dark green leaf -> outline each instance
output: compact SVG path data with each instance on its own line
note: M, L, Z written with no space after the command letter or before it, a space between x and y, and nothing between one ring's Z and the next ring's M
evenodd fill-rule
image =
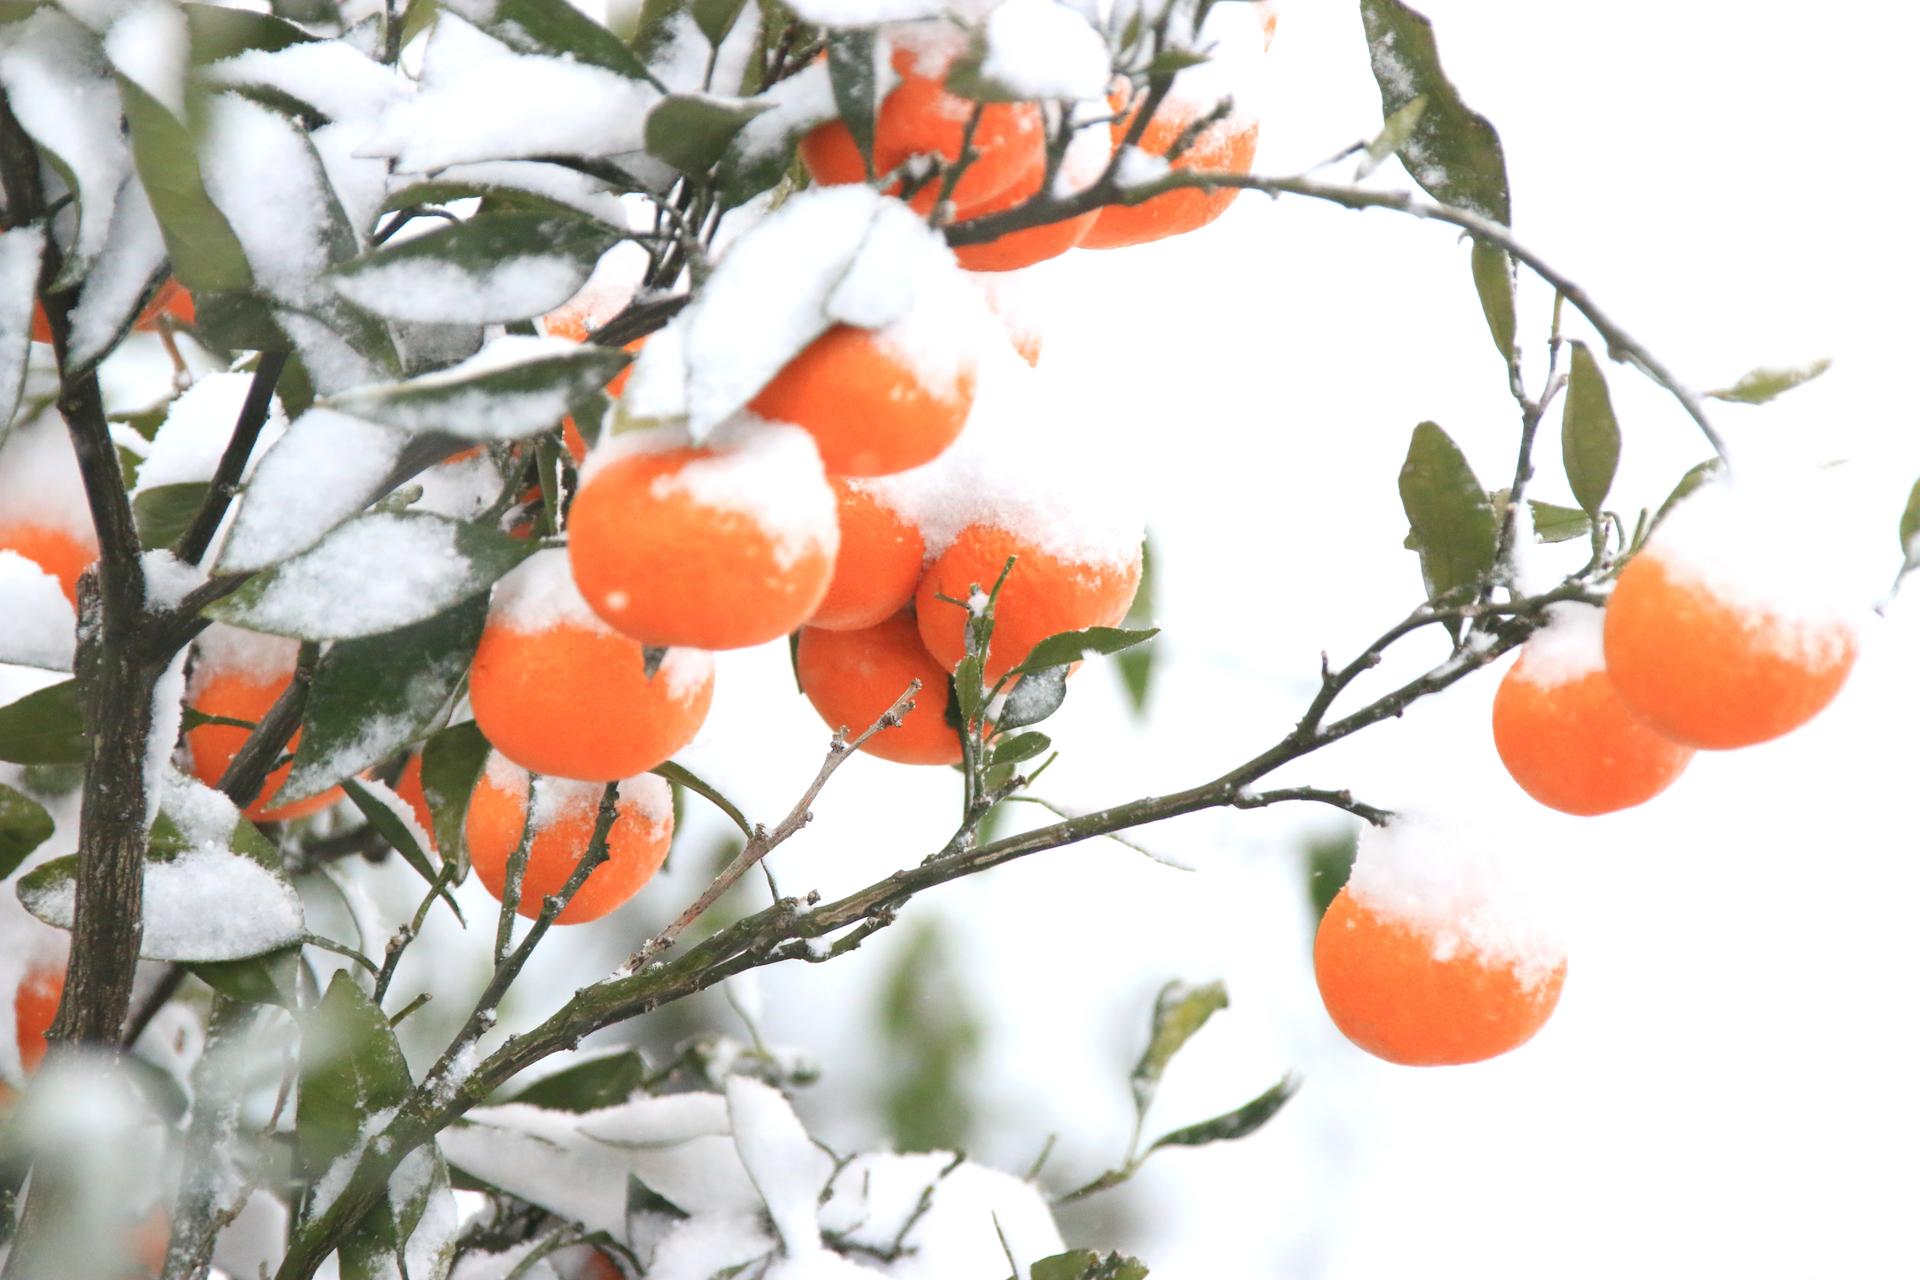
M1365 158L1358 168L1356 179L1365 179L1388 157L1398 152L1412 134L1426 108L1427 100L1424 95L1417 95L1386 117L1381 130L1365 147Z
M1034 758L1051 748L1051 739L1037 730L994 739L988 758L989 767L1015 764Z
M1338 834L1309 840L1304 850L1308 892L1314 907L1314 919L1320 919L1349 878L1357 850L1357 832L1349 829Z
M1580 509L1528 499L1535 539L1542 543L1557 543L1589 536L1593 527L1591 519Z
M784 109L767 117L764 128L751 125L737 135L716 168L714 181L725 208L737 207L779 184L794 169L796 147L801 136L833 117L830 92L816 92L829 86L809 82L808 77L828 78L828 66L815 62L762 95L760 100L776 102ZM816 102L824 104L819 109L801 109Z
M298 1166L306 1180L318 1181L335 1161L355 1148L370 1117L376 1112L399 1107L412 1087L407 1065L384 1013L359 986L349 971L335 973L323 998L303 1020L296 1132Z
M1911 564L1920 559L1920 543L1916 543L1916 538L1920 536L1920 482L1916 482L1910 493L1899 523L1900 544L1907 563Z
M1482 580L1493 566L1496 549L1497 523L1492 504L1457 445L1437 424L1423 421L1413 432L1407 457L1399 475L1399 489L1430 600L1437 599Z
M540 162L522 161L489 166L484 176L431 177L406 180L392 190L381 207L388 212L424 205L442 205L461 199L483 199L490 210L527 212L543 216L582 216L603 221L603 207L591 198L568 199L569 189L579 183L583 192L614 200L613 188L609 184L589 181L575 171ZM562 176L565 185L539 189L511 185L519 173L532 183L538 177Z
M1516 299L1514 266L1509 256L1503 249L1482 241L1474 241L1471 253L1471 267L1475 286L1490 333L1503 359L1512 362L1516 337Z
M215 347L231 352L247 350L290 353L294 347L276 323L272 304L249 293L210 293L195 296L196 333Z
M540 548L532 539L514 539L489 527L430 514L374 512L339 526L311 549L253 578L230 596L208 607L205 614L247 629L314 640L344 640L389 633L433 617L488 590L494 582Z
M173 113L128 77L119 76L121 97L137 170L161 228L174 274L194 294L247 290L254 280L239 241L226 219L208 196L201 177L194 136Z
M1019 678L1006 697L1003 709L993 721L1002 732L1039 723L1053 714L1064 701L1068 668L1064 665L1031 672Z
M1173 75L1188 68L1204 64L1209 61L1208 55L1196 50L1183 48L1165 48L1154 54L1145 69L1149 76Z
M508 210L484 213L437 231L385 245L331 269L330 277L342 295L370 312L399 320L451 324L501 323L534 318L558 306L579 291L601 256L620 238L613 229L587 218ZM533 258L539 261L542 279L551 279L551 288L534 294L524 288L520 266ZM420 289L421 271L430 271L442 288Z
M463 913L439 877L439 873L401 815L370 790L364 782L355 778L344 778L340 784L350 800L375 830L428 885L434 888L456 917L464 922ZM405 801L397 801L403 809Z
M186 529L204 502L210 487L209 482L193 481L158 486L141 492L132 500L133 511L143 549L151 550L172 545Z
M85 764L89 750L79 684L70 679L39 690L0 708L0 760L20 764Z
M645 125L645 141L648 152L684 174L701 175L718 163L743 127L765 108L767 104L695 94L673 94L662 99L648 113Z
M433 820L435 840L443 860L457 863L456 881L464 880L467 863L464 839L465 814L472 792L486 764L490 747L475 722L466 721L444 728L430 737L422 750L421 786Z
M742 811L717 789L676 762L670 761L654 768L651 772L700 795L718 808L747 836L752 837L752 827Z
M545 1077L526 1088L512 1098L512 1102L572 1113L583 1113L623 1104L643 1089L650 1073L647 1064L636 1050L620 1049L591 1057Z
M291 1010L298 1009L297 991L300 947L296 944L279 950L235 961L197 963L187 966L193 974L215 990L231 998L251 1003L271 1004Z
M1147 1267L1136 1259L1113 1253L1101 1255L1090 1249L1080 1249L1038 1260L1033 1263L1030 1272L1031 1280L1143 1280L1149 1273Z
M1250 1135L1266 1124L1297 1092L1298 1084L1288 1077L1236 1110L1203 1122L1164 1134L1151 1145L1149 1151L1171 1146L1203 1146L1214 1142L1238 1139Z
M1620 434L1604 377L1585 343L1572 342L1572 361L1563 412L1562 433L1563 460L1569 483L1580 507L1596 520L1616 475L1620 450Z
M691 11L696 25L709 43L717 49L722 43L737 21L745 5L745 0L692 0Z
M1176 1054L1215 1012L1228 1006L1228 998L1224 984L1216 981L1194 986L1175 981L1164 986L1156 999L1148 1045L1133 1070L1130 1079L1137 1111L1144 1114L1156 1091L1166 1068Z
M1073 663L1095 654L1114 654L1142 643L1158 634L1157 627L1134 630L1111 627L1091 627L1076 631L1060 633L1047 637L1036 644L1022 663L1013 669L1013 674L1024 674Z
M1361 10L1374 74L1382 99L1383 115L1390 119L1417 97L1426 97L1427 105L1397 151L1414 181L1434 198L1507 226L1511 220L1509 190L1501 142L1491 123L1467 107L1442 70L1430 20L1396 0L1361 0Z
M214 4L189 3L182 6L188 19L191 62L197 67L251 50L274 52L314 38L292 23L266 14Z
M10 877L26 857L54 834L55 824L45 808L36 801L9 786L0 783L0 881Z
M982 680L982 663L977 653L962 658L953 675L953 683L957 708L963 725L976 718L984 704L984 692ZM861 726L848 726L857 730Z
M564 0L439 0L444 7L520 53L551 56L600 67L633 79L650 79L638 56L607 29Z
M1830 358L1821 358L1800 366L1784 367L1763 367L1750 371L1730 387L1707 392L1707 396L1718 400L1755 405L1765 403L1788 391L1813 380L1826 372L1832 362Z
M877 103L877 81L875 33L865 28L830 32L827 41L827 62L834 102L840 118L855 142L871 178L873 170L872 154Z

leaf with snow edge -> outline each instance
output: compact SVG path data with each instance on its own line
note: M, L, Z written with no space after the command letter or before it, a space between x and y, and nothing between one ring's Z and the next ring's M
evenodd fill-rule
M335 974L321 1000L302 1020L301 1065L295 1127L298 1167L309 1181L321 1181L335 1161L360 1146L366 1121L372 1114L400 1106L413 1084L404 1058L384 1013L359 986L349 969Z
M210 484L204 480L161 485L141 491L133 497L132 507L142 549L151 550L172 545L192 522L210 490Z
M36 691L0 707L0 761L26 765L85 764L89 754L80 683L72 678Z
M75 203L78 226L64 246L65 256L51 288L56 291L72 288L83 278L106 243L116 200L133 165L120 129L118 102L112 77L94 33L57 8L47 5L8 29L4 48L0 48L0 81L19 124L55 168Z
M1149 640L1158 634L1159 628L1132 630L1113 627L1091 627L1080 630L1055 634L1038 642L1023 661L1013 669L1013 675L1025 674L1078 662L1092 655L1112 655Z
M1149 1043L1131 1073L1130 1084L1137 1112L1144 1115L1153 1099L1165 1070L1175 1055L1215 1012L1227 1007L1228 999L1224 984L1218 981L1192 986L1177 981L1168 983L1157 996L1153 1013Z
M676 762L670 761L654 768L651 772L700 795L718 808L746 835L752 837L752 827L742 811L716 788Z
M1157 659L1158 647L1142 646L1126 650L1116 656L1116 669L1136 716L1144 714ZM1155 573L1155 554L1151 536L1143 536L1141 548L1141 570L1138 586L1122 625L1140 629L1154 617Z
M491 748L475 722L467 721L445 727L428 739L421 752L423 793L433 819L435 840L442 859L456 864L455 882L464 881L468 865L464 837L465 816L471 795L485 767Z
M294 24L269 14L206 3L187 3L182 6L187 18L190 58L194 66L202 66L252 50L272 52L316 39Z
M1824 374L1831 366L1831 358L1821 358L1802 365L1786 367L1763 367L1752 370L1729 387L1705 393L1709 398L1731 402L1755 405L1765 403Z
M1149 1273L1147 1267L1135 1259L1115 1253L1102 1255L1091 1249L1079 1249L1036 1260L1029 1271L1030 1280L1145 1280Z
M770 109L746 124L716 167L715 182L725 208L737 207L779 184L792 168L799 139L808 131L837 116L827 64L816 62L759 93L753 100L770 103Z
M992 744L988 759L988 767L995 767L1019 763L1034 758L1049 749L1051 741L1048 736L1036 730L1006 737L996 738Z
M205 85L234 89L275 110L316 121L369 123L374 116L411 96L413 85L401 72L363 54L341 40L327 40L292 45L273 51L250 49L203 67L198 78Z
M247 290L254 280L240 241L205 189L193 135L171 111L126 75L119 78L121 101L133 152L133 161L162 232L173 271L193 294Z
M580 218L503 210L486 213L436 232L385 245L333 269L331 279L346 298L370 311L393 319L435 323L497 323L534 318L563 304L583 286L601 256L620 238L611 228Z
M873 176L873 147L880 74L876 56L875 34L870 28L829 32L827 39L827 68L834 103L841 121L855 142L869 176Z
M54 834L55 824L45 808L36 801L11 787L0 782L0 881L10 877L31 853Z
M948 11L949 6L939 0L800 0L787 6L806 24L828 29L873 26L884 23L899 22L936 17Z
M1424 94L1416 95L1386 117L1381 130L1365 147L1365 156L1355 172L1355 181L1364 180L1382 163L1401 148L1412 134L1426 108L1427 100Z
M731 32L744 8L746 0L692 0L689 10L695 25L711 46L717 51Z
M640 1053L630 1048L622 1048L592 1056L540 1079L511 1098L514 1103L577 1114L595 1111L622 1104L643 1091L652 1073Z
M274 306L264 298L248 292L223 292L197 295L195 299L195 330L198 337L213 348L231 353L245 351L294 353L297 349L276 319Z
M425 735L459 690L485 622L486 600L476 597L434 617L387 634L333 644L322 654L314 674L293 765L277 797L288 804L315 795L387 758ZM417 868L428 866L424 855L407 860Z
M497 160L455 165L427 177L409 181L390 190L381 207L387 213L420 205L440 205L463 199L484 199L490 209L522 211L551 216L581 214L623 233L627 228L624 209L611 184L562 165L530 160Z
M45 243L45 231L36 225L0 230L0 444L4 439L20 405L32 343L31 336Z
M977 717L982 709L986 696L983 686L982 661L978 653L970 653L960 660L951 678L955 696L954 705L958 712L956 727L963 728ZM840 726L857 732L857 726Z
M564 0L439 0L440 5L519 53L549 56L591 64L633 79L653 79L636 54L607 29Z
M720 161L742 129L757 116L769 109L769 104L697 94L672 94L657 102L646 117L646 146L649 153L687 175L702 175Z
M1163 1134L1149 1147L1149 1151L1171 1146L1200 1146L1220 1141L1236 1140L1250 1135L1265 1125L1298 1091L1298 1083L1291 1077L1287 1077L1259 1096L1235 1110L1202 1122Z
M436 1144L429 1143L403 1157L389 1181L386 1197L360 1221L339 1247L340 1280L391 1280L398 1275L413 1280L445 1280L453 1260L458 1211L452 1199L452 1187L445 1162Z
M388 486L408 438L398 430L323 408L312 408L301 414L261 457L249 477L229 533L219 553L218 572L227 573L258 570L310 548L336 526L360 512Z
M493 340L472 357L452 367L396 383L355 389L328 398L326 406L409 432L436 431L466 439L487 441L520 439L555 427L574 404L591 396L627 366L631 358L626 352L557 337L506 335Z
M391 632L432 617L487 590L499 578L540 547L531 540L515 539L490 528L429 514L375 512L340 525L307 552L253 578L227 598L207 607L206 615L251 630L314 640L347 640Z
M1396 0L1361 0L1361 10L1374 75L1382 97L1383 112L1388 119L1417 97L1425 96L1428 104L1396 150L1416 183L1436 199L1506 225L1511 221L1509 188L1500 137L1490 122L1467 107L1442 70L1430 20Z
M1412 527L1411 542L1418 553L1428 596L1433 601L1482 580L1494 565L1497 523L1490 500L1460 450L1443 429L1430 421L1416 426L1398 482L1404 509Z
M1591 517L1579 509L1528 499L1535 539L1544 544L1558 543L1588 536L1593 528Z
M188 966L193 974L221 994L247 1003L272 1004L293 1011L299 1008L298 990L300 944L240 960L198 963Z
M821 1242L817 1217L818 1205L835 1169L835 1160L812 1141L782 1094L768 1085L738 1075L727 1078L726 1095L734 1142L742 1162L759 1193L786 1252L792 1256L818 1249Z
M281 871L277 850L235 811L231 829L196 832L166 811L167 799L151 831L144 875L140 956L145 959L185 963L238 960L287 947L305 934L300 897ZM76 854L47 862L20 880L17 894L28 911L53 928L72 929L79 858Z
M996 727L1003 732L1039 723L1054 714L1063 703L1066 689L1067 666L1056 666L1028 673L1020 678L1007 695L1001 712L994 720Z
M1662 522L1677 503L1682 501L1702 485L1717 478L1725 472L1726 463L1716 456L1696 464L1685 472L1656 512L1647 530L1648 534Z
M1603 374L1584 342L1573 341L1571 366L1563 410L1562 437L1563 460L1569 483L1580 507L1596 520L1617 472L1621 440L1619 429Z
M419 830L407 803L396 795L391 788L375 781L348 777L339 782L349 799L378 833L448 906L455 916L464 924L464 915L429 858L420 838L427 833Z
M129 175L117 197L107 240L82 285L72 316L69 361L70 369L90 368L125 337L151 293L159 286L166 267L166 246L145 189L136 175Z
M1515 269L1512 260L1502 248L1480 241L1474 241L1471 252L1471 269L1476 290L1489 331L1503 359L1511 362L1514 357L1517 326Z

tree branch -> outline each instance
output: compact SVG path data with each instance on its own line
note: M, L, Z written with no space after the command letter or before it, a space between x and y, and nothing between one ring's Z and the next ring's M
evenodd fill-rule
M248 460L269 414L274 388L289 358L285 352L262 352L232 432L212 478L206 498L175 545L175 555L184 563L197 565L206 554L240 484Z

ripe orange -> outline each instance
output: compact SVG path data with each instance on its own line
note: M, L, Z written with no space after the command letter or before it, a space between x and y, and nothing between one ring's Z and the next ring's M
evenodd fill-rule
M705 651L671 649L652 678L645 673L645 646L605 625L588 607L575 588L563 550L538 552L500 581L472 664L469 689L475 720L491 744L512 762L538 773L602 783L643 773L662 763L690 742L707 716L713 693L713 662Z
M416 752L409 756L392 790L408 805L418 824L428 837L428 849L437 849L432 813L425 796L422 775L422 756Z
M97 545L90 536L83 538L63 529L23 521L0 524L0 550L14 551L57 578L69 602L77 607L77 583L83 572L98 559Z
M46 1035L53 1022L64 992L65 971L63 966L42 963L31 966L20 981L14 996L15 1030L22 1071L29 1074L37 1069L48 1048Z
M1615 690L1601 657L1598 611L1572 606L1594 614L1589 634L1562 636L1553 629L1529 642L1502 681L1493 704L1492 723L1495 746L1509 774L1535 800L1559 811L1583 816L1608 813L1643 803L1663 791L1684 770L1694 751L1655 732L1631 712ZM1568 643L1579 646L1577 654L1566 651Z
M842 631L873 627L903 609L912 598L925 562L925 542L916 524L889 501L884 491L857 479L833 478L840 536L838 552L827 594L808 621L809 628Z
M655 874L666 858L673 831L671 791L665 780L648 773L622 782L607 845L608 859L592 871L555 923L570 924L596 920L624 904ZM542 777L533 783L535 830L524 874L518 912L528 918L538 917L544 898L560 892L588 849L597 820L600 784ZM472 867L490 894L503 901L509 860L517 850L527 822L528 774L495 752L478 781L469 801L464 828Z
M615 629L647 644L731 650L784 636L805 621L825 597L838 544L834 499L809 436L798 428L768 422L723 429L708 446L690 447L681 433L659 430L622 434L590 459L569 515L568 545L575 582L590 607Z
M912 51L897 49L891 63L902 79L881 103L874 121L873 163L876 177L886 177L917 156L937 156L949 164L959 158L967 124L977 104L946 91L944 67L935 74L924 73ZM1039 107L1032 103L989 103L983 107L971 142L975 157L955 184L951 199L960 218L980 203L994 197L1027 173L1043 154L1045 131ZM816 127L801 140L799 154L817 184L828 185L866 182L867 174L858 146L846 125L837 119ZM945 179L936 177L920 186L908 203L920 213L930 212ZM896 193L902 186L898 180L888 190Z
M1359 1047L1390 1062L1406 1065L1450 1065L1478 1062L1517 1048L1539 1031L1556 1006L1566 974L1564 961L1542 978L1530 981L1513 963L1466 947L1444 947L1433 931L1412 922L1376 912L1343 887L1320 922L1314 949L1316 979L1327 1011L1341 1031Z
M1857 651L1853 631L1843 619L1793 620L1721 593L1649 544L1623 570L1605 612L1605 653L1608 673L1625 704L1662 735L1697 748L1728 749L1770 740L1807 722L1835 697L1850 671Z
M1100 210L1094 224L1079 246L1090 250L1131 246L1181 234L1203 227L1223 214L1239 194L1239 188L1223 187L1211 191L1195 188L1170 191L1135 205L1110 205ZM1206 128L1170 165L1175 170L1244 174L1251 169L1258 136L1257 122L1237 122L1229 118ZM1164 157L1196 117L1190 110L1184 112L1163 104L1147 125L1137 145L1145 153ZM1115 146L1127 135L1131 115L1113 124Z
M962 267L972 271L997 272L1016 270L1059 256L1080 243L1089 234L1100 211L1096 209L1068 219L1011 232L982 243L957 246L952 251ZM1000 193L964 211L967 218L983 217L1017 207L1039 193L1046 176L1044 159Z
M986 523L966 527L928 570L917 589L915 599L918 629L929 653L951 672L965 655L966 609L939 599L967 600L974 587L990 592L1010 556L1017 558L999 598L985 675L990 682L1024 660L1038 642L1054 634L1096 626L1115 626L1125 617L1140 583L1141 563L1138 548L1124 564L1105 564L1065 559L1039 547L1020 535Z
M578 298L541 317L541 326L546 334L584 342L595 327L611 317L618 308L610 310L594 299L578 304ZM576 465L584 461L588 446L570 414L562 420L563 441ZM633 370L629 363L605 385L606 394L618 400ZM625 345L624 350L630 355L636 355L645 345L648 336L643 336Z
M245 661L227 661L228 654L203 648L188 687L187 705L205 715L257 723L292 682L297 645L266 637L247 637ZM197 725L185 734L194 777L210 787L217 787L221 777L250 736L250 730L232 725ZM255 822L287 821L317 813L342 797L339 787L281 807L271 803L290 771L290 762L270 771L257 798L243 810L246 817ZM301 736L297 730L287 744L287 753L296 750Z
M137 330L148 331L157 327L159 317L165 314L181 325L192 326L196 320L196 309L191 293L175 279L169 278L157 290L153 299L137 318L134 326Z
M834 326L803 349L758 393L749 408L760 417L802 426L814 437L828 475L875 476L892 474L924 464L945 451L959 435L972 408L975 377L972 359L933 359L916 351L913 341L900 341L895 329L873 330L843 324Z
M912 616L903 611L874 626L859 631L836 631L807 627L800 631L795 666L803 691L825 721L835 729L845 728L850 738L873 724L917 677L922 683L912 706L899 725L878 731L861 749L880 758L907 764L953 764L962 760L961 738L945 717L950 692L946 671L926 652Z

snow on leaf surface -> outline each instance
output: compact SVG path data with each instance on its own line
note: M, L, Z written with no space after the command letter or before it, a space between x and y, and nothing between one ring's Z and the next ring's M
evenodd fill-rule
M978 71L987 80L1014 99L1104 99L1113 76L1111 61L1106 41L1080 12L1057 0L1005 0L994 8L984 23L985 54Z
M259 459L218 562L222 573L260 569L309 548L334 527L361 511L381 490L399 458L407 437L395 429L319 406L304 412Z
M431 323L498 323L535 317L565 302L586 282L599 258L617 238L609 228L579 218L523 212L493 212L425 235L397 241L336 269L331 278L341 295L372 312L398 320Z
M75 614L61 589L59 580L16 552L0 549L0 617L6 620L0 628L0 663L11 663L57 671L69 671L73 667Z
M290 119L235 92L210 95L200 155L207 191L238 237L257 281L277 297L297 304L316 298L315 280L330 262L353 252L351 239L341 240L342 228L329 215L338 208L321 163L306 135Z
M71 318L70 359L75 366L86 366L106 354L134 319L145 295L166 262L166 246L146 191L136 175L127 177L118 196L105 245L86 278Z
M401 382L352 390L332 398L331 406L408 431L437 431L474 440L511 440L552 428L579 401L599 389L627 364L625 353L555 337L503 335L455 366Z
M40 227L19 227L0 232L0 441L3 441L20 402L32 347L31 336L39 276L45 245L45 233Z
M152 449L139 466L133 494L140 494L167 485L209 481L213 476L253 381L250 373L220 372L206 375L174 400L154 437ZM272 402L255 451L276 441L287 426L277 399Z
M337 122L383 112L410 96L413 85L396 70L371 59L340 40L300 42L277 50L250 49L213 63L201 70L200 77L208 83L225 87L274 89Z
M820 1195L834 1171L834 1160L810 1139L784 1096L771 1086L736 1074L725 1082L729 1116L740 1158L761 1196L785 1250L792 1256L820 1248L820 1235L816 1214Z
M528 195L571 209L625 232L629 224L624 205L608 183L559 164L528 160L500 160L451 165L425 178L398 186L385 202L390 210L460 198L489 197L509 203Z

